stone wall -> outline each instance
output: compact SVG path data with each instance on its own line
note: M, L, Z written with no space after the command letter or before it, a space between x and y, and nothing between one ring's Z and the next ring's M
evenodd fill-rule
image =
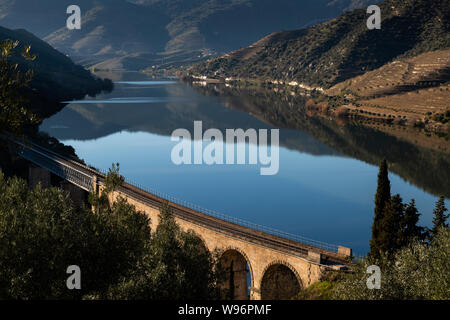
M251 278L250 293L250 299L257 300L261 300L261 284L265 273L269 267L279 264L286 266L291 270L297 279L301 288L305 288L318 281L325 267L317 263L311 262L301 257L283 252L261 245L249 242L242 239L218 232L176 217L176 221L183 231L193 230L203 241L205 245L211 252L218 248L224 252L231 250L239 252L245 259L248 265ZM136 209L146 213L151 220L151 228L154 232L159 221L159 209L149 206L129 197L128 202L136 207ZM234 297L242 299L244 297L244 293L238 289L237 293ZM116 190L112 196L112 199L122 194ZM237 266L237 268L242 268L242 266Z

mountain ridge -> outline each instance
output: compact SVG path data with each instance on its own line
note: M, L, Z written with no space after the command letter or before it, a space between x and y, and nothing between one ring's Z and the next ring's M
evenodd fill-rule
M6 28L0 27L0 41L8 40L19 41L18 53L25 46L30 44L32 53L37 55L36 61L27 61L17 53L11 60L18 64L20 69L25 70L31 69L34 70L34 76L30 85L30 89L27 93L33 101L33 110L37 112L40 117L48 116L61 108L60 101L75 98L83 98L86 94L93 95L103 90L111 89L112 83L95 77L87 70L80 66L73 63L70 58L54 49L47 43L27 31L22 29L16 30L11 30Z
M410 57L426 52L450 47L450 23L448 6L444 0L388 0L379 4L382 11L382 30L368 30L366 26L368 15L365 10L359 9L344 14L325 23L305 29L273 33L250 46L213 59L193 67L190 71L195 74L213 77L218 74L223 77L275 80L286 82L295 81L313 86L330 87L338 83L377 68L397 58Z
M268 33L280 30L297 28L335 17L348 8L366 4L370 0L309 0L300 2L289 0L211 0L83 0L77 1L82 13L82 30L67 30L65 26L67 5L74 4L69 0L0 0L0 25L10 28L25 28L48 42L57 49L71 56L77 61L86 61L91 65L110 59L134 54L165 53L172 54L179 51L190 52L197 58L197 51L207 49L214 54L233 50L250 44ZM158 62L150 59L147 68Z

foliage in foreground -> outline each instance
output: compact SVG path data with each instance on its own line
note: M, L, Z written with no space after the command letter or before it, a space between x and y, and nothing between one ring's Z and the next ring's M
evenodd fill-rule
M68 195L58 188L43 189L39 184L34 190L29 190L26 181L16 178L5 180L0 172L0 299L56 299L79 298L88 293L94 292L100 294L119 278L136 260L142 254L150 235L147 217L122 200L115 201L110 210L95 212L86 210L76 211ZM82 290L69 291L66 286L66 268L71 265L79 265L82 273Z
M450 227L441 227L433 241L429 244L425 242L416 240L412 242L407 246L399 250L390 258L386 255L375 261L366 260L362 263L355 266L354 272L338 282L333 291L332 298L339 299L387 300L410 299L443 300L450 300L450 268L448 263L450 259ZM381 288L372 290L367 288L366 282L369 275L366 271L368 266L373 264L381 266Z
M313 284L305 289L301 290L294 300L330 300L332 296L335 285L336 287L336 282L326 280L322 280L324 281L317 282Z
M387 162L382 160L378 176L378 185L375 201L374 220L372 228L372 238L370 242L370 253L364 261L353 265L351 272L343 276L337 276L333 273L327 272L321 281L301 291L296 298L312 300L333 299L345 300L354 299L382 300L415 299L446 300L450 298L450 268L448 264L450 260L450 229L447 223L448 216L444 196L440 197L433 212L434 216L432 230L418 226L420 214L415 206L414 198L408 204L404 204L399 194L391 196ZM369 275L366 268L374 264L381 268L381 289L368 289L367 282Z
M329 271L323 275L321 281L316 283L301 291L295 299L302 300L450 300L450 269L448 265L450 258L450 228L442 226L431 244L416 240L397 252L390 258L386 255L377 260L367 259L352 266L352 271L348 273ZM369 265L376 265L381 266L381 289L368 289L367 282L370 275L366 272Z
M174 219L169 207L165 205L161 211L159 224L146 251L137 264L128 275L121 279L118 286L111 287L110 298L127 299L149 299L153 300L164 299L210 299L219 297L219 292L215 285L217 278L215 271L215 261L204 245L201 239L192 232L182 232Z
M194 234L181 232L167 206L161 212L161 222L154 233L150 232L150 221L144 213L138 211L123 198L119 197L111 203L104 203L109 197L90 195L95 205L93 210L87 208L80 210L75 209L66 193L57 188L45 189L38 185L35 189L29 190L26 181L16 178L5 179L0 171L0 299L141 299L145 298L160 299L210 299L216 297L215 285L214 259ZM69 276L66 272L69 265L78 265L81 270L81 290L67 290L66 281ZM118 173L113 168L109 181L120 181L113 176ZM110 192L118 185L107 188Z
M20 42L7 40L0 42L0 131L5 131L17 134L21 132L24 124L36 123L37 119L34 114L30 112L28 107L29 101L23 96L23 91L30 83L34 74L33 70L29 70L25 72L20 71L18 64L11 62L11 58L15 53L15 51ZM23 58L31 61L37 57L31 54L31 47L27 46L22 53Z

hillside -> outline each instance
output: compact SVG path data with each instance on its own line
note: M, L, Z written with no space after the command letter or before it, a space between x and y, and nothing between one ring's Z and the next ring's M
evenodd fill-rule
M136 0L135 2L163 11L171 18L171 22L166 26L172 38L166 46L166 50L189 49L193 50L205 47L214 49L218 52L225 52L245 46L270 33L275 31L292 29L309 26L335 17L345 10L356 6L362 8L369 0L309 0L303 1L281 0L227 0L223 1L211 0Z
M168 19L158 11L140 6L121 0L97 0L91 9L82 11L82 26L81 30L69 30L64 26L45 37L44 40L56 48L61 50L70 55L75 57L96 56L106 57L113 56L120 56L139 52L156 53L164 50L164 46L169 39L169 35L164 26L168 23Z
M439 50L425 53L412 58L396 60L375 70L337 84L325 92L327 95L334 96L344 93L348 101L347 108L357 111L386 117L397 118L402 117L404 121L410 120L414 123L420 120L427 123L438 122L445 123L450 120L449 110L450 90L450 50ZM443 118L439 119L441 114Z
M166 54L173 57L175 52L184 58L184 54L191 53L193 60L198 60L198 51L206 49L212 54L230 51L243 47L274 31L294 29L312 25L336 17L347 9L365 5L370 0L306 0L302 1L282 0L115 0L84 0L76 2L82 10L82 29L69 31L64 27L67 17L66 8L74 2L67 0L0 0L0 25L10 28L24 28L44 39L57 49L88 65L93 65L109 60L105 65L118 65L114 59L139 54L139 60L126 58L125 66L132 60L132 67L139 67L144 61L147 67L163 64L152 58L153 54Z
M329 87L343 81L381 67L385 64L402 57L412 57L425 52L441 49L450 48L450 12L447 0L387 0L380 4L382 15L381 30L369 30L366 26L366 21L369 16L363 8L346 13L335 19L309 28L292 31L284 31L272 34L250 46L210 60L192 68L191 72L199 75L254 79L288 82L294 81L312 86Z
M33 0L0 0L0 25L11 29L15 29L19 28L28 30L37 36L41 38L46 36L65 25L67 17L66 10L69 5L74 4L74 1L68 0L60 0L56 1L52 0L41 0L37 1ZM77 0L76 4L85 9L93 8L95 0Z
M196 50L192 51L184 50L178 50L167 53L136 53L123 56L110 58L103 61L93 63L91 59L87 58L86 61L81 62L97 73L100 71L110 70L114 71L121 70L141 71L147 74L158 76L161 75L173 75L182 68L186 68L188 66L201 61L204 61L204 51Z
M24 30L12 30L0 27L0 41L8 39L21 42L18 51L25 45L31 45L33 53L38 55L37 59L31 62L27 61L17 54L13 59L18 63L20 68L24 70L33 69L35 73L31 86L32 90L29 94L33 96L35 110L41 116L46 116L55 112L55 107L59 107L59 102L64 100L83 97L87 94L94 95L102 90L111 88L111 83L107 81L103 81L95 77L88 71L72 62L68 57L54 49L48 44Z

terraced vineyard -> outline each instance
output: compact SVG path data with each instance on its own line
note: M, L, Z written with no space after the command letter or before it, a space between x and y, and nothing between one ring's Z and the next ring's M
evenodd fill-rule
M369 114L386 117L401 117L411 122L433 120L434 115L443 114L450 109L450 50L440 50L422 54L413 58L394 61L378 69L340 83L327 90L326 94L333 96L344 94L352 101L347 107L352 110L363 110Z
M359 102L365 105L385 109L389 109L393 111L393 114L408 114L411 116L415 115L421 117L430 113L439 113L444 112L449 109L450 93L450 85L443 85L435 88L424 89L391 95L368 100L360 100Z
M424 87L437 87L447 82L450 78L450 50L440 50L422 54L413 58L402 60L397 60L380 68L362 75L337 84L327 91L331 95L337 94L344 90L349 90L359 97L374 97L413 91L414 90L419 90Z

